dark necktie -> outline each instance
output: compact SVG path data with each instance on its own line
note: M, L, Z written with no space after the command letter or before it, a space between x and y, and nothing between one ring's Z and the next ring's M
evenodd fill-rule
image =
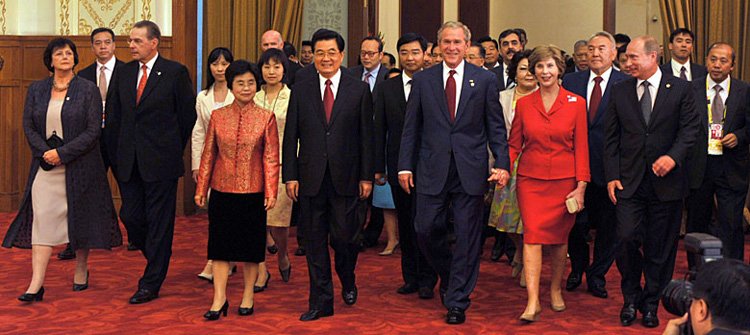
M412 82L411 78L410 81L409 79L406 85L409 87L410 90L408 91L411 92ZM409 95L405 95L405 99L408 103L409 97Z
M445 92L449 111L451 122L452 124L455 120L456 106L456 83L454 77L453 77L456 72L455 70L449 70L449 77L447 80L445 88Z
M723 88L718 84L713 87L715 91L715 96L711 104L712 124L721 124L723 120L724 108L724 103L720 95Z
M333 106L334 102L334 98L333 93L331 87L332 83L330 79L327 79L325 83L326 87L325 88L323 99L323 103L326 117L327 124L330 120Z
M688 79L686 74L686 70L685 66L682 66L680 70L680 79L686 80L687 81Z
M595 117L602 98L602 92L600 84L604 79L600 76L596 76L594 79L594 86L589 102L589 120L593 123Z
M649 124L651 112L652 112L652 100L651 95L649 89L649 81L645 81L641 84L644 89L644 93L643 93L639 102L643 115L645 121L647 125Z

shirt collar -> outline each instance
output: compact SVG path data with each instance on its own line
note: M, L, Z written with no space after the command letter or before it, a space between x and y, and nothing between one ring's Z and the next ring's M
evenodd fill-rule
M674 73L678 73L679 74L683 65L686 69L686 72L690 73L691 71L691 66L690 59L689 59L684 63L686 64L681 64L673 58L672 58L670 62L672 68Z
M96 61L97 67L97 73L100 72L102 67L106 67L106 69L112 71L116 62L117 61L115 56L111 57L109 61L108 61L104 64L99 63L98 60Z
M721 83L717 83L722 87L723 91L728 93L729 87L729 83L731 79L731 76L727 76ZM707 82L708 90L713 90L714 86L718 84L709 76L707 76Z
M378 65L374 70L370 71L371 74L373 78L377 78L379 72L381 68L382 64L378 64ZM363 76L367 74L368 72L368 70L367 69L363 67L364 73L363 71Z
M602 77L603 81L603 82L607 82L609 79L611 75L613 67L611 65L605 72L600 75ZM589 82L592 82L597 75L592 71L590 70Z
M449 72L450 70L454 70L456 71L456 75L463 75L464 71L465 60L462 60L455 69L452 69L448 67L448 66L445 62L441 63L443 64L443 73L444 77L448 77L450 75Z
M340 67L337 71L330 79L332 83L332 88L334 88L338 87L341 77L341 72ZM327 79L318 73L320 83L324 88Z
M159 59L159 53L157 52L155 56L145 64L149 70L153 69L153 67L157 59L158 57ZM140 63L140 67L142 67L144 64L145 63Z
M403 72L402 77L403 86L406 86L411 80L412 82L412 78L410 77L405 73L404 74Z
M658 90L659 85L662 78L662 73L658 66L656 71L652 76L645 80L638 79L637 81L637 85L636 87L640 86L644 81L648 81L650 85Z

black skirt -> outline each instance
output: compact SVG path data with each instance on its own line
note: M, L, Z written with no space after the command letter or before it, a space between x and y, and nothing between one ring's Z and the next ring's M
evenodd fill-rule
M249 194L227 193L211 190L208 213L209 221L209 232L207 258L211 260L218 260L258 263L265 261L266 227L266 212L264 208L264 193L253 193Z

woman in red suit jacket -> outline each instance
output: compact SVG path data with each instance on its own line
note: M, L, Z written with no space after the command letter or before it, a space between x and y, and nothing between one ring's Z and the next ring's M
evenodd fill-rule
M551 289L551 305L553 310L560 312L566 308L561 293L561 284L566 257L568 235L575 221L575 214L569 214L565 203L568 198L575 198L579 212L582 208L586 184L590 179L588 155L586 102L583 98L561 88L559 81L564 72L565 64L559 49L553 46L538 46L529 57L530 68L540 84L539 90L517 101L517 113L513 121L509 145L511 162L521 155L518 165L517 194L524 230L524 269L527 282L528 300L526 310L520 318L523 322L536 322L541 311L539 299L539 286L542 258L542 245L549 245L551 249L552 272Z

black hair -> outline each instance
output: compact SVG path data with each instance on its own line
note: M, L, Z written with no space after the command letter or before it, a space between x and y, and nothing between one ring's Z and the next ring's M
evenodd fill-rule
M402 73L402 70L396 67L392 67L388 72L386 76L387 79L390 75L395 73L400 74Z
M735 65L736 53L733 47L729 44L725 42L716 42L710 45L707 51L707 54L709 54L712 49L717 46L724 45L729 47L732 51L732 66L734 66Z
M626 43L617 48L617 59L619 59L620 55L625 53L627 52L627 48L629 44L629 42Z
M231 52L228 48L222 47L217 47L212 50L209 54L207 61L207 84L203 89L207 90L214 84L215 80L212 73L211 68L211 64L218 60L222 55L226 61L231 64L234 60L233 56Z
M521 38L520 34L517 30L513 29L506 29L505 31L501 32L501 34L499 36L498 41L502 40L503 38L507 37L512 34L516 34L520 43Z
M705 264L699 271L694 282L693 293L694 299L703 299L707 304L713 327L723 328L741 331L750 331L750 265L735 259L720 259Z
M74 68L79 62L79 58L75 44L71 40L67 38L62 37L58 37L51 40L48 44L43 54L43 60L44 64L50 72L54 72L54 68L52 65L52 55L56 50L69 46L73 53L74 57Z
M518 34L521 41L525 41L527 40L527 36L526 31L522 28L514 28L515 32L516 30Z
M403 35L398 39L397 44L397 53L403 45L411 43L415 41L419 42L420 47L424 53L426 51L428 44L427 40L423 36L419 34L410 32Z
M261 72L261 78L258 80L265 84L265 80L262 76L262 69L264 65L269 63L272 60L282 65L283 69L283 74L285 75L289 67L289 63L285 54L285 53L278 49L271 48L263 52L258 62L258 66Z
M94 43L94 36L102 32L106 32L110 34L112 38L113 43L115 39L115 34L113 30L109 28L105 27L100 27L95 29L94 29L90 35L90 39L92 44Z
M500 49L499 48L498 42L491 37L489 36L485 36L479 39L478 39L477 43L481 44L487 42L492 42L495 46L496 49Z
M389 63L390 67L394 67L396 65L396 61L394 55L391 54L387 52L384 52L383 57L388 56L389 58L388 65Z
M509 64L508 69L508 77L516 83L517 70L519 62L524 59L528 59L531 54L532 54L532 50L521 50L523 51L515 52Z
M246 73L251 73L255 79L256 85L256 91L260 89L260 85L262 78L259 68L256 64L249 62L245 60L236 60L229 65L226 70L225 74L228 83L228 87L231 91L233 81L236 76L242 75Z
M303 42L302 40L301 46L310 46L312 49L312 42L309 40L304 40Z
M430 53L433 53L434 49L434 48L439 47L440 47L438 43L434 43L432 46L431 50L430 48Z
M142 20L134 24L133 28L146 28L147 32L146 36L147 36L148 39L152 39L156 38L159 42L160 44L161 38L161 33L159 28L157 24L151 21L146 20Z
M619 33L613 36L615 40L616 43L624 43L626 44L630 42L631 40L629 36L625 34Z
M318 41L331 40L335 40L340 53L341 52L344 52L345 42L343 38L340 34L335 31L322 28L318 30L314 33L311 42L314 53L315 51L315 46Z
M480 51L480 56L483 58L487 57L486 56L486 51L482 45L480 43L476 42L472 42L470 45L470 47L477 47Z
M296 48L290 43L285 41L284 43L283 50L283 51L287 58L292 56L296 56L297 54Z
M378 52L382 52L383 50L384 45L383 41L379 38L375 36L367 36L361 41L360 45L366 41L370 40L379 42L378 43Z
M686 28L678 28L674 30L670 33L669 39L669 43L673 43L675 38L679 35L684 34L686 34L690 36L694 43L695 43L695 37L694 33L690 30Z

